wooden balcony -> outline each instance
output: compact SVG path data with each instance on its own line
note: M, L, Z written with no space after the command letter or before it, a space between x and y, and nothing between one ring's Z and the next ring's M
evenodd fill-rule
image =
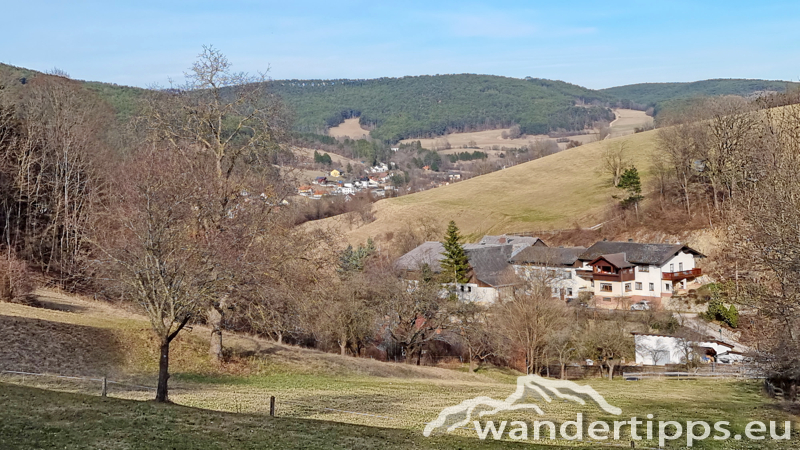
M700 268L694 268L694 269L682 271L674 272L666 272L662 273L662 280L668 280L673 281L686 279L691 278L695 278L701 276L702 272Z
M635 274L631 272L614 273L602 272L595 272L591 274L594 281L626 282L635 280Z

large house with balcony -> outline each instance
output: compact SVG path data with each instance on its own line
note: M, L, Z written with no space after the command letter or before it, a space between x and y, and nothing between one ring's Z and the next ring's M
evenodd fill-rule
M682 244L658 244L600 241L588 248L577 247L563 248L548 247L539 238L503 235L484 237L479 243L463 245L470 264L467 283L459 283L455 287L461 299L490 303L512 292L513 288L538 279L549 283L554 297L565 301L594 299L596 306L602 308L628 308L637 301L648 300L653 306L660 306L662 298L671 297L675 289L684 289L703 273L695 264L696 259L705 257L700 253ZM440 242L425 242L397 260L395 267L404 272L405 279L416 280L427 270L440 274L444 248Z
M702 275L701 269L696 266L696 259L705 257L701 253L685 245L677 244L649 244L645 243L600 241L596 243L584 251L578 258L584 263L582 269L576 271L577 275L589 281L597 306L605 308L627 308L630 304L646 299L654 305L660 305L662 298L671 297L676 289L686 289L691 282Z

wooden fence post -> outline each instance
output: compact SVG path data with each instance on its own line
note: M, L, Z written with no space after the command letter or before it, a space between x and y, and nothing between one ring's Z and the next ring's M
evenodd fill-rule
M275 396L271 396L270 399L270 416L273 417L274 417L275 413Z
M102 391L101 395L102 397L106 397L107 395L107 377L104 376L102 380Z

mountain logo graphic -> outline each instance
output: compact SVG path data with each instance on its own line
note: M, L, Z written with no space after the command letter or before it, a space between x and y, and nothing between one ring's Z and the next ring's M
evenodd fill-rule
M617 415L622 413L621 409L610 404L597 392L588 385L580 385L571 381L547 379L537 375L518 376L515 392L503 400L482 396L466 400L457 405L443 409L435 420L427 424L423 432L424 436L430 436L433 431L440 429L450 432L468 424L474 419L486 417L506 411L525 410L532 410L541 415L545 414L539 405L527 401L530 397L542 399L549 404L555 398L574 402L584 406L587 401L594 403L607 413Z

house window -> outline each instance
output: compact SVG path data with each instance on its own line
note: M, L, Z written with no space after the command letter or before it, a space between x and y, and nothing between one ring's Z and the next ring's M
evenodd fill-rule
M593 287L595 287L595 283L593 279L591 282L591 287L595 288Z
M572 279L573 277L573 272L569 270L567 270L566 273L567 274L566 277L568 279Z
M651 291L651 292L655 290L654 287L654 283L649 283L649 291Z
M640 282L636 282L635 285L635 289L639 291L642 290L642 283Z
M608 283L601 283L600 288L601 292L612 292L612 284Z
M671 284L669 283L665 283L665 289L666 291L670 291L671 289Z
M683 262L679 262L679 265L678 270L682 272L683 270Z
M649 272L649 266L638 266L639 272Z
M568 297L572 297L573 296L573 292L572 288L567 288L567 295Z
M669 272L674 272L674 263L670 263L669 270Z
M626 293L631 291L631 283L625 283L624 288Z

